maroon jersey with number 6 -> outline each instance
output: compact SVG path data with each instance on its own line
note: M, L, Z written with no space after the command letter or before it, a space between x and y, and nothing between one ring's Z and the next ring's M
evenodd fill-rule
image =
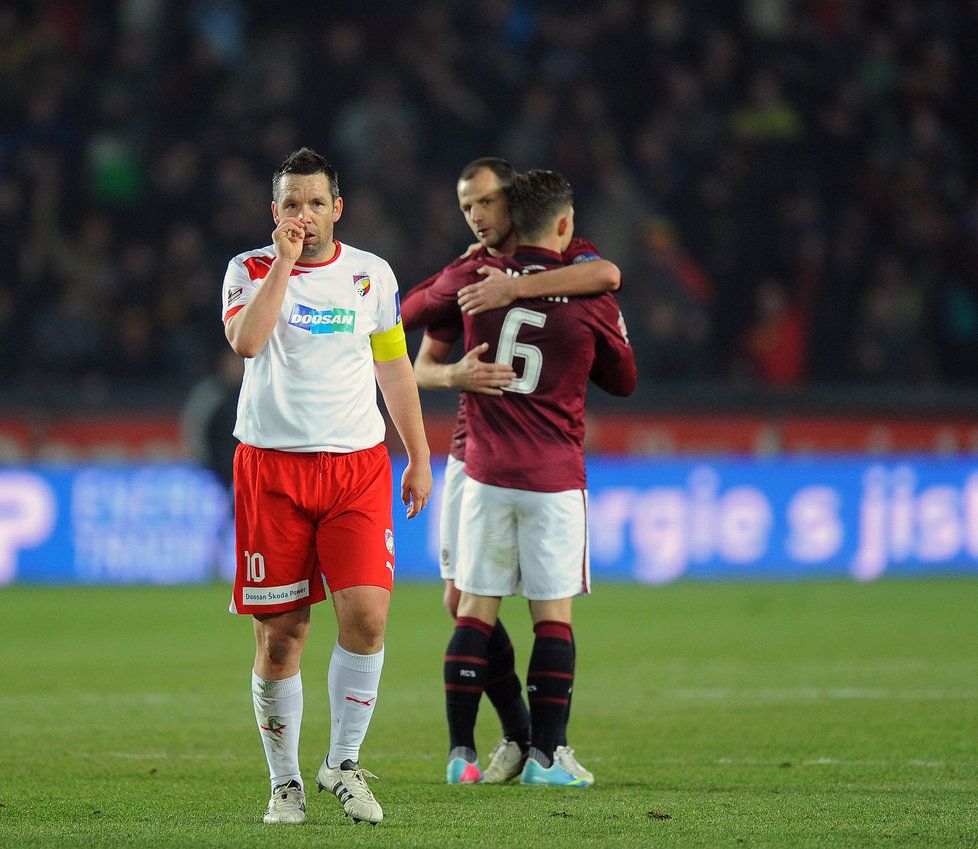
M465 451L466 473L471 477L489 485L543 492L585 488L584 442L586 389L589 377L613 395L630 395L636 384L635 362L616 300L609 294L590 297L540 298L517 301L507 307L463 317L466 351L486 341L490 346L483 358L512 364L518 378L499 396L466 393L468 432ZM518 273L531 273L563 265L562 255L544 249L520 246L512 258L479 261ZM432 288L434 296L471 281L474 269L464 264L447 271Z
M470 254L457 259L435 274L413 287L401 301L402 321L407 332L424 327L428 336L453 345L463 332L461 312L457 305L458 291L464 286L482 279L474 270L486 264L496 264L488 250L483 247ZM467 432L466 393L461 393L449 453L458 460L464 461ZM600 253L592 242L575 236L562 257L561 265L577 264L601 259ZM460 267L464 271L454 273Z

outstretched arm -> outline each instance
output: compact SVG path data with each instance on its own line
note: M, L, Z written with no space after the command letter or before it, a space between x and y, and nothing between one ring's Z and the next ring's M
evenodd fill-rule
M463 312L474 315L488 310L507 306L516 299L549 296L580 296L600 294L617 290L621 284L620 269L613 263L603 258L590 262L584 262L533 274L511 276L492 266L482 266L477 271L485 277L482 281L465 286L459 291L458 303Z

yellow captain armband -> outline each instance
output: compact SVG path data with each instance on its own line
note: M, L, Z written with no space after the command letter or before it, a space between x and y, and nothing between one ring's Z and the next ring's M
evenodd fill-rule
M394 360L407 353L406 339L402 322L398 321L394 327L379 333L370 335L370 340L374 362L385 362Z

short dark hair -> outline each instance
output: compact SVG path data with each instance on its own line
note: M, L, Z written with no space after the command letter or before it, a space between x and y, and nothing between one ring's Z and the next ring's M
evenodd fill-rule
M573 191L567 180L559 172L544 170L531 170L517 176L506 190L506 194L513 226L520 239L533 239L543 235L555 219L569 207L573 206Z
M331 194L334 201L339 197L338 174L337 169L323 157L308 147L304 147L290 154L273 174L272 183L273 200L277 201L282 177L287 174L308 175L322 173L326 176Z
M486 169L495 174L503 188L508 187L517 175L515 167L507 160L497 157L483 157L472 161L462 169L457 181L470 180L481 170Z

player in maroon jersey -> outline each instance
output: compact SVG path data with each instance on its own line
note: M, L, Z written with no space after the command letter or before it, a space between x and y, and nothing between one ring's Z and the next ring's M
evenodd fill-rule
M498 398L470 392L466 397L468 420L456 583L461 592L456 629L445 655L445 682L450 721L449 775L464 775L475 759L474 722L488 670L488 644L502 596L514 595L520 582L530 606L536 636L527 679L531 717L531 747L520 777L521 783L588 786L594 779L585 769L570 769L556 760L557 738L573 684L574 660L571 615L573 597L589 591L586 515L587 500L583 446L586 385L590 377L611 394L629 395L637 381L634 360L616 300L607 294L594 297L528 299L507 307L463 316L466 350L482 345L495 363L512 365L517 376ZM522 239L512 258L484 260L515 273L532 273L560 265L573 233L572 191L564 178L553 172L534 171L517 177L508 191L514 224ZM442 303L448 318L450 294L477 277L476 261L470 259L449 270L430 287L429 300Z
M443 301L428 302L429 289L444 272L461 264L510 254L517 244L504 191L516 174L508 161L487 156L472 162L462 170L457 187L460 208L480 246L412 289L402 303L402 319L408 331L427 325L434 309L440 313ZM484 774L474 766L459 780L494 783L507 781L519 774L529 743L529 713L523 700L510 639L498 619L490 640L489 686L485 689L500 717L505 736L494 748ZM576 238L567 253L569 268L516 280L493 268L500 278L489 284L481 282L469 286L466 295L477 312L482 304L505 305L523 294L556 295L595 294L619 287L621 275L613 264L600 259L594 246ZM430 324L415 364L419 384L426 388L456 388L491 395L502 395L501 388L516 376L511 367L480 360L484 345L470 351L456 363L447 363L455 342L461 335L461 315L452 303L450 319ZM455 554L458 531L458 509L464 477L465 418L462 394L445 475L440 522L440 570L445 583L444 605L455 618L459 596L454 581ZM561 758L573 759L573 750L566 746L566 720L558 738Z

